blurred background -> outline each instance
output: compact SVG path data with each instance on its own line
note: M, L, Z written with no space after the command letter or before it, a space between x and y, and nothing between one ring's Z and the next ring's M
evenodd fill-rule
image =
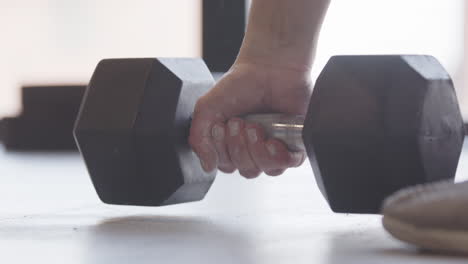
M157 56L198 57L210 46L203 37L203 2L199 0L137 0L133 1L117 0L22 0L13 1L0 0L0 116L13 115L20 111L20 86L25 85L78 83L87 83L98 61L110 57L153 57ZM468 120L468 97L465 81L467 73L464 51L466 34L464 25L468 20L465 16L468 11L463 0L352 0L333 0L322 30L313 76L316 77L330 56L337 54L382 54L403 53L430 54L436 56L453 76L464 116ZM220 29L209 39L211 47L221 43L230 33L231 28ZM205 1L205 5L215 5L231 15L229 8L236 1L215 0ZM218 13L218 19L223 19L223 13ZM243 11L248 11L248 0ZM237 15L236 19L246 17Z
M80 263L102 263L107 260L113 263L128 259L153 261L172 255L194 261L200 256L215 260L225 259L233 263L271 263L285 260L305 258L304 264L318 258L318 263L350 263L352 257L364 263L371 254L378 264L390 258L394 261L396 243L384 237L379 218L344 215L330 215L327 203L318 190L308 162L298 168L291 169L288 176L276 178L261 177L254 181L246 181L237 174L218 177L204 202L155 209L149 208L108 207L99 203L83 163L75 156L62 153L2 153L7 138L13 143L54 141L62 135L75 146L71 133L72 123L65 122L64 130L57 130L55 119L63 121L74 113L56 101L74 102L75 95L63 101L63 93L52 96L39 93L29 94L39 98L39 104L29 109L28 117L7 123L15 133L4 133L0 121L0 172L1 178L0 191L2 224L0 230L0 247L5 259L34 260L48 258L47 263L63 263L62 258ZM22 109L21 86L87 84L97 63L104 58L133 57L203 57L213 72L222 72L229 68L238 50L245 27L250 1L234 0L0 0L0 118L19 114ZM312 76L316 77L330 56L344 54L429 54L437 57L453 77L464 117L468 121L468 70L465 53L465 41L468 37L465 25L468 21L468 9L463 0L331 0L331 5L323 26ZM468 162L460 162L458 180L467 180ZM465 151L461 160L466 161L468 157ZM403 252L400 257L413 257Z

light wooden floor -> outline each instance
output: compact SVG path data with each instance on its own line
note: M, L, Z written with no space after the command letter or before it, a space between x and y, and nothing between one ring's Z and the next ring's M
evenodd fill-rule
M98 201L84 167L78 155L11 154L0 151L0 263L113 263L281 263L354 263L358 264L399 263L467 263L468 259L422 253L389 237L382 229L379 216L340 215L331 213L318 191L309 164L276 178L261 177L255 180L247 181L237 175L220 175L205 200L201 202L162 208L136 208L103 205ZM465 150L459 169L459 176L468 172L468 154Z

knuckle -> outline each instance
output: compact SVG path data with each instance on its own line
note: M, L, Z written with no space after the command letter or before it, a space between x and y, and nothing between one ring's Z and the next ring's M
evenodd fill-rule
M211 136L216 143L220 144L224 143L225 135L225 129L224 124L223 124L220 122L216 122L212 127L211 132Z
M250 122L246 122L246 123L245 127L251 129L253 129L256 133L257 134L260 136L264 136L264 128L259 124Z
M237 118L231 118L227 123L228 133L229 137L234 138L239 138L239 135L241 135L241 130L243 130L243 124L241 120Z
M250 149L251 147L252 151L258 152L259 146L259 144L257 143L261 142L262 138L256 129L252 128L246 126L244 130L243 136L249 147Z

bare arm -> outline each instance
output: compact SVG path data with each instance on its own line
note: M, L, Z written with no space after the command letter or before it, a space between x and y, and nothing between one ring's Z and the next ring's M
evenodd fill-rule
M253 0L250 13L248 26L242 47L239 54L238 62L249 61L268 64L273 63L290 67L294 69L310 69L313 59L320 29L322 23L329 4L330 0Z

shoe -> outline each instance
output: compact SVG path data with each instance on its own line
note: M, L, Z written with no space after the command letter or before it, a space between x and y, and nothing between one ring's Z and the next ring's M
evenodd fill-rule
M468 254L468 181L463 183L443 182L433 183L411 187L402 190L387 198L382 207L383 220L383 226L391 235L400 240L420 247L424 249L435 251L441 253L447 253Z

